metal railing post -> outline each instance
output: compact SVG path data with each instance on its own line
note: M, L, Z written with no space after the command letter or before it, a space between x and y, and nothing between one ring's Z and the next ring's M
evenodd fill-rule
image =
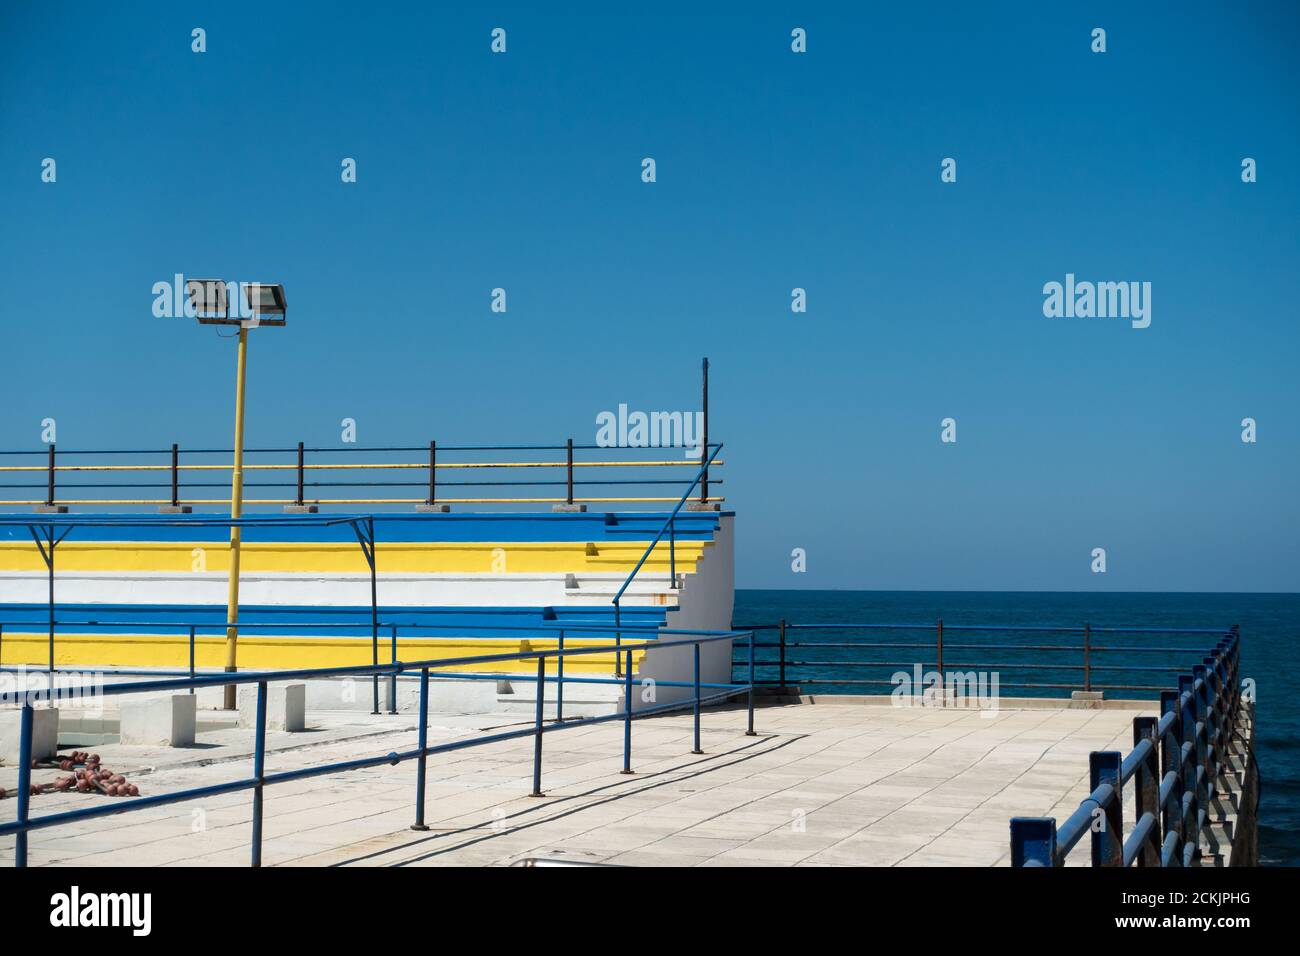
M539 654L537 658L537 667L535 687L536 702L535 707L533 786L531 796L538 797L544 796L541 790L541 771L545 684L545 656Z
M390 678L390 693L389 714L394 715L398 713L397 704L397 696L398 676L395 671ZM394 623L391 628L390 654L391 658L390 663L398 663L397 647L398 625Z
M567 440L566 499L566 503L571 506L574 502L573 498L574 468L573 445L573 440L570 436Z
M267 689L267 682L262 681L257 684L256 729L254 764L254 777L256 781L253 794L251 853L251 867L260 867L262 854L262 826L263 816L265 752Z
M620 598L616 596L614 600L615 620L615 669L614 674L615 678L622 676L621 669L621 613Z
M747 725L746 736L757 736L754 727L754 699L755 677L755 632L750 630L748 641L749 646L748 661L747 717Z
M427 497L426 504L431 505L436 504L436 441L430 440L429 445L428 482Z
M624 763L621 774L633 774L630 764L631 744L632 705L633 690L632 685L632 651L626 651L627 656L624 681L625 704L624 727Z
M943 637L943 621L940 617L937 622L936 631L936 656L937 670L940 680L941 706L944 702L944 699L946 682L944 676Z
M25 695L20 717L19 769L16 819L21 824L27 823L29 816L31 778L33 721L34 715L30 700ZM28 833L25 829L15 835L15 867L22 868L27 867Z
M1144 867L1156 867L1160 866L1161 834L1161 813L1158 804L1158 794L1160 778L1159 759L1159 741L1156 734L1159 717L1141 716L1133 720L1133 741L1135 747L1145 740L1150 741L1150 750L1138 769L1134 794L1135 824L1141 821L1145 814L1150 813L1153 821L1151 835L1145 840L1136 860L1138 865Z
M1182 782L1182 808L1183 864L1189 865L1195 862L1200 856L1199 791L1196 776L1196 707L1193 694L1194 678L1190 675L1180 675L1179 680L1179 706L1181 738L1179 763Z
M192 680L195 676L195 657L196 627L190 624L189 631L189 675ZM189 690L190 696L195 693L193 686Z
M419 695L419 708L420 720L418 734L418 743L419 753L417 767L415 821L411 827L414 831L426 831L430 828L424 823L426 782L429 670L425 666L421 671Z
M701 746L701 698L700 675L700 644L698 641L693 644L694 672L693 728L694 734L694 746L691 753L698 755L703 753Z
M1048 867L1057 866L1057 843L1056 822L1054 818L1013 818L1010 823L1011 863L1012 867L1024 867L1032 865Z
M563 699L564 677L564 647L565 637L563 629L558 632L557 677L557 694L555 723L563 723Z
M1091 651L1090 638L1090 624L1085 622L1084 627L1083 661L1084 673L1084 691L1087 692L1091 691L1091 672L1090 655Z
M703 380L702 391L702 434L701 455L704 466L703 473L700 483L700 504L708 503L708 488L709 480L708 476L709 422L709 363L706 356L702 363L702 376Z
M304 443L300 440L297 445L296 486L296 506L300 507L304 506Z
M670 516L669 521L670 555L670 589L679 589L676 571L675 556L675 520Z
M1094 792L1105 783L1112 787L1111 797L1101 809L1100 821L1094 819L1094 824L1091 828L1091 860L1094 867L1119 867L1123 865L1123 805L1121 771L1123 756L1119 751L1095 751L1089 754L1090 790Z
M1163 691L1160 696L1160 714L1162 718L1171 713L1175 718L1160 742L1161 756L1161 780L1173 775L1172 784L1167 801L1162 807L1162 830L1167 841L1169 833L1175 834L1175 841L1171 849L1171 859L1181 863L1184 837L1183 816L1183 776L1181 768L1181 737L1179 695L1177 691Z
M47 493L46 506L53 507L55 503L55 443L50 443L48 447L47 488Z
M1194 692L1196 715L1195 757L1198 781L1197 805L1198 813L1196 822L1199 838L1202 812L1208 819L1210 803L1214 788L1209 757L1209 742L1208 737L1210 732L1207 670L1203 664L1193 665L1192 671L1194 680L1199 686Z
M171 445L171 508L179 508L179 451L177 442Z
M779 624L779 683L783 693L786 687L786 644L787 638L786 634L787 622L783 617Z

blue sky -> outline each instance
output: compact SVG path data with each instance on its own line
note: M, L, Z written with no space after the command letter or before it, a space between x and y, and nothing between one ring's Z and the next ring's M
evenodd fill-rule
M575 5L547 15L524 6L341 4L5 4L0 11L0 261L6 333L0 448L39 447L40 419L55 417L64 447L229 443L231 346L187 320L153 317L151 285L176 273L283 281L290 301L290 327L253 333L249 443L338 443L340 418L356 418L362 444L537 442L593 435L602 409L696 409L700 355L712 359L712 436L727 443L726 492L737 512L739 586L898 589L1300 590L1298 355L1297 6L1295 4L932 4L864 10L860 4L663 4L625 16ZM1153 323L1044 317L1042 286L1070 272L1082 279L1151 282ZM491 28L507 29L508 53L489 53ZM808 313L790 312L791 288L807 288ZM490 289L507 289L509 312L489 311ZM958 443L941 444L939 421L957 419ZM1092 548L1107 549L1107 574L1089 572ZM958 182L940 183L942 158L958 160ZM1241 182L1242 157L1258 160L1258 183ZM807 29L808 53L790 52L792 28ZM807 549L808 573L790 572L793 547ZM358 182L340 182L342 158L358 160ZM1239 422L1256 418L1260 440L1244 445ZM1090 52L1092 28L1107 29L1107 53ZM58 182L41 183L42 158L57 159ZM207 53L190 52L192 28L207 30ZM658 182L640 182L644 156L656 158Z

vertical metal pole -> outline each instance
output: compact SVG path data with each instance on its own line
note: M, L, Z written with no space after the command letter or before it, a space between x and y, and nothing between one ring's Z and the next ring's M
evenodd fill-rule
M698 641L693 644L694 670L694 698L693 705L694 743L692 754L702 754L701 743L701 698L700 675L700 645Z
M545 656L539 654L537 660L537 668L535 686L535 692L536 698L535 709L534 759L532 796L537 797L543 796L541 789L541 770L543 727L545 684Z
M3 661L3 623L0 623L0 665Z
M670 547L670 589L677 589L679 585L677 580L675 560L675 520L670 516L669 523Z
M557 691L556 714L555 723L563 723L563 700L565 644L565 636L564 631L560 630L558 636L557 675Z
M621 611L619 599L616 597L614 601L615 619L615 670L614 675L616 678L621 676Z
M33 710L29 699L25 695L20 717L20 731L17 820L20 824L28 822L29 816L32 753ZM15 867L22 868L27 866L28 833L23 829L16 834L15 857Z
M1135 747L1145 740L1149 740L1151 745L1150 751L1139 767L1134 795L1134 821L1136 826L1147 812L1153 815L1153 826L1150 837L1144 842L1136 862L1140 867L1156 867L1160 866L1161 832L1161 813L1157 804L1160 775L1158 760L1159 752L1159 742L1155 736L1159 718L1152 716L1141 716L1133 720L1133 739Z
M51 443L48 447L47 493L46 505L50 507L54 506L55 502L55 444Z
M1182 774L1180 769L1181 751L1181 739L1179 695L1176 691L1163 691L1160 696L1160 714L1162 718L1169 713L1175 714L1174 722L1161 741L1161 761L1160 770L1162 779L1173 773L1174 777L1168 801L1161 808L1163 833L1175 832L1178 840L1173 847L1173 859L1181 863L1184 834L1182 814Z
M937 622L937 638L936 655L937 670L941 682L940 686L942 694L942 688L947 685L944 676L943 632L943 621L940 617Z
M428 481L427 504L434 505L436 498L436 480L435 476L436 468L436 442L432 440L429 443L429 460Z
M709 457L709 385L708 381L709 363L706 356L702 363L703 390L702 429L702 462L707 463ZM705 504L708 500L708 489L709 481L707 464L706 463L700 484L700 502Z
M51 524L48 528L47 542L48 550L47 559L48 581L48 668L51 690L53 687L53 678L55 667L55 567L55 527Z
M754 727L754 692L755 670L755 632L750 630L748 641L749 645L748 676L747 707L748 711L746 736L757 736Z
M373 516L366 521L367 529L368 545L366 550L370 571L371 611L372 623L372 663L377 667L378 662L377 639L378 626L377 611L377 588L375 543L373 521ZM377 673L372 676L373 714L377 715L379 711L379 679Z
M390 695L389 714L393 715L398 714L396 696L397 698L397 685L398 677L395 671L390 678ZM391 626L391 638L390 651L391 663L396 664L398 656L397 651L398 627L397 623Z
M254 765L254 777L256 781L253 797L251 853L251 867L261 867L264 775L266 722L267 683L263 681L257 684L258 692L256 710L256 731Z
M783 692L786 686L786 629L787 625L786 620L782 618L779 625L779 682Z
M1090 638L1090 623L1084 623L1084 641L1083 654L1084 676L1084 688L1085 692L1091 691Z
M195 676L195 657L196 627L192 624L189 628L189 675L192 681ZM196 692L191 685L189 692L192 695Z
M171 447L171 505L174 509L179 507L179 477L178 473L179 467L179 451L177 443L173 443Z
M1204 810L1208 816L1210 805L1210 799L1213 789L1212 769L1210 765L1208 736L1210 732L1208 709L1208 680L1205 665L1194 665L1192 671L1194 680L1199 682L1200 688L1194 692L1197 728L1195 747L1195 766L1200 769L1202 782L1198 786L1198 814L1196 821L1199 836L1200 818L1200 811Z
M633 774L630 764L631 741L632 705L633 690L632 685L632 653L629 649L627 653L624 690L625 696L624 741L624 764L621 774Z
M1107 805L1103 809L1103 827L1099 830L1095 828L1091 830L1091 862L1094 867L1122 867L1123 849L1122 809L1123 805L1121 772L1122 754L1117 751L1095 751L1089 754L1090 792L1108 782L1114 790Z
M419 753L417 767L415 822L410 829L425 832L428 828L424 821L426 781L429 670L426 666L421 671L419 697L419 707L420 719L418 735Z
M297 445L296 479L297 483L296 494L296 505L300 507L304 506L304 443L300 440Z
M242 516L244 418L246 386L247 328L241 325L238 340L236 388L235 428L232 476L230 546L230 560L228 586L226 672L237 671L237 633L240 573L241 529L235 522ZM224 707L228 710L236 710L236 687L228 684L224 690Z
M1058 866L1056 822L1054 818L1013 818L1010 822L1011 867L1025 867L1030 861L1045 867Z
M1193 864L1200 856L1199 789L1196 778L1196 706L1193 693L1194 679L1191 675L1180 675L1178 689L1181 736L1180 765L1182 779L1183 861L1185 866ZM1187 750L1188 758L1181 757L1182 750Z
M573 505L573 471L574 467L573 450L573 440L571 437L567 439L567 494L566 501L568 505Z

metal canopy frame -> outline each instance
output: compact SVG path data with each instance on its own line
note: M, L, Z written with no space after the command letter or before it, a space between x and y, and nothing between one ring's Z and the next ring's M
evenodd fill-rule
M27 527L47 566L48 578L48 679L53 687L55 668L55 549L78 527L216 527L223 528L348 525L352 527L370 570L372 641L372 664L378 666L377 569L375 549L374 515L351 514L347 515L275 515L247 518L191 516L139 516L133 515L86 517L71 515L53 515L37 519L14 516L0 516L0 527ZM373 715L379 713L379 675L372 676ZM390 713L396 713L396 674L391 678Z

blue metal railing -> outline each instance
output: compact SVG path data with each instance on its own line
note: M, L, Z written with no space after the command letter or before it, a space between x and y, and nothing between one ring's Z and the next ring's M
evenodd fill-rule
M1012 818L1010 828L1012 866L1064 866L1067 855L1090 832L1092 866L1123 867L1135 864L1145 867L1192 866L1200 860L1212 802L1227 786L1243 704L1240 682L1240 635L1236 627L1216 645L1209 656L1178 679L1178 691L1163 691L1160 700L1160 715L1134 718L1134 747L1126 756L1117 751L1092 752L1089 761L1091 793L1059 829L1054 818ZM1134 780L1134 823L1125 837L1123 788Z
M753 735L754 685L701 681L699 648L702 644L754 637L751 632L697 632L693 638L625 646L626 662L624 680L588 678L587 682L623 684L623 712L546 724L543 718L546 683L564 680L562 672L553 678L546 674L547 659L610 653L602 647L530 651L364 666L170 678L92 688L98 695L113 696L255 683L258 689L252 777L158 795L114 800L103 805L32 817L30 811L34 703L54 700L56 693L78 693L89 688L39 688L16 691L21 706L17 819L0 825L0 836L15 836L15 866L27 866L28 834L36 830L215 795L252 790L251 866L261 866L264 791L267 786L328 774L416 759L418 765L413 830L425 830L425 787L428 755L532 736L534 740L532 795L541 796L543 738L546 733L613 720L623 720L623 773L631 773L632 720L691 706L694 726L692 753L700 753L700 719L702 706L747 693L747 735ZM269 774L265 770L267 685L292 680L366 676L390 676L419 671L419 739L416 748ZM536 709L533 726L434 745L427 743L430 679L461 679L461 673L441 673L447 667L535 660ZM633 651L675 646L694 646L694 671L691 682L656 680L658 686L689 687L694 692L691 698L639 708L632 708Z
M617 628L599 623L563 622L541 622L533 624L447 624L428 622L394 622L380 621L371 636L372 666L380 664L378 631L388 631L391 664L398 662L398 642L402 632L437 631L439 637L471 639L509 639L513 636L505 632L523 632L521 639L536 638L557 640L558 650L565 650L566 635L575 633L586 641L611 641L611 649L600 649L615 656L617 677L622 675L621 643L623 634L630 633L651 642L662 635L703 635L717 633L703 630L662 628L653 624L625 624ZM199 676L196 664L196 639L203 634L225 635L228 625L215 621L98 620L76 620L55 618L49 631L51 643L50 660L54 659L54 638L60 629L125 628L139 629L119 636L127 637L179 635L186 638L188 649L188 671L180 671L163 668L134 669L127 667L111 667L111 673L128 676ZM305 634L366 628L362 621L301 623L283 622L241 622L240 630L270 632L285 630ZM3 661L5 629L19 627L8 634L31 634L39 622L27 620L0 620L0 672L17 669L28 670L28 665L6 665ZM373 714L380 713L379 674L372 675ZM390 675L389 714L396 714L396 675ZM502 673L464 676L471 680L501 679ZM41 668L52 677L65 671L60 667ZM569 683L598 682L602 679L569 678ZM563 655L557 663L561 683L564 678ZM300 613L315 613L321 609L304 609ZM562 714L562 682L558 705ZM73 673L82 673L86 668L72 668ZM460 613L462 609L448 609L448 613ZM299 613L286 609L278 613Z
M613 598L616 628L621 622L621 598L665 534L669 533L670 553L670 571L671 587L675 590L678 586L675 559L675 530L674 523L680 511L696 487L700 487L702 491L701 503L707 503L707 477L710 467L724 446L719 443L712 447L713 451L707 455L695 477L683 493L660 529Z

